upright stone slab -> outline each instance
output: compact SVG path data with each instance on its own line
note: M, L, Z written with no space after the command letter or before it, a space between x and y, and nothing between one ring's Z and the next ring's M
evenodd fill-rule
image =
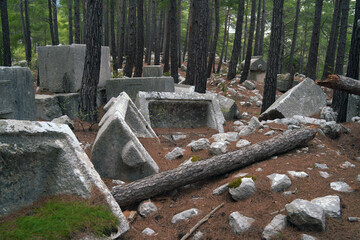
M351 94L349 94L347 109L347 114L346 121L350 122L352 118L356 116L360 116L360 96L355 95Z
M136 104L140 111L148 122L151 123L151 127L172 128L187 128L208 127L216 129L220 132L224 132L223 125L225 121L223 114L222 114L218 99L212 95L193 93L179 93L157 92L139 92L136 99Z
M260 115L259 120L264 120L280 118L290 118L295 115L310 116L319 113L324 106L326 106L327 96L320 87L316 85L312 79L306 78L305 80L288 91L284 94L271 105L265 112Z
M36 116L35 96L34 87L34 83L33 78L31 72L28 68L22 67L0 67L0 118L10 119L25 120L35 120Z
M36 117L42 119L40 120L50 121L55 118L62 116L63 114L57 98L55 95L42 95L36 94Z
M95 187L104 195L104 200L119 221L118 226L119 236L129 230L129 226L119 206L106 186L103 182L80 145L76 137L67 125L47 122L36 122L12 120L0 120L0 216L8 214L21 208L32 204L44 196L49 196L63 194L79 196L86 198L90 198Z
M252 56L250 62L250 70L248 75L247 80L251 80L261 82L263 82L265 77L266 72L267 64L263 59L262 56ZM243 68L245 64L245 60L241 62L241 68Z
M73 45L61 46L46 46L38 47L39 61L39 68L40 86L42 90L58 93L76 93L81 87L85 58L86 45L82 44L71 44ZM101 47L101 61L98 87L105 87L105 81L111 78L110 65L110 52L109 47Z
M162 67L161 65L147 65L149 66L144 66L143 69L143 77L161 77L163 76L163 72Z
M140 179L158 172L159 168L140 142L137 137L156 137L156 135L137 109L134 104L126 93L122 93L119 97L110 101L105 107L108 111L100 122L101 128L100 128L94 143L91 155L91 159L96 169L102 177L130 181Z
M134 102L139 91L144 91L149 92L153 91L162 92L175 92L174 85L174 81L172 77L145 77L143 78L123 78L111 79L106 82L106 92L108 101L113 97L117 97L121 92L125 91Z

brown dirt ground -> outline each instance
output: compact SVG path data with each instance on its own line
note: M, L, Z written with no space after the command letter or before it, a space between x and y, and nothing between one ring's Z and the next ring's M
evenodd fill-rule
M170 193L155 197L151 199L158 208L158 212L146 218L139 216L132 222L130 231L124 235L123 239L179 239L185 234L203 217L224 201L225 206L220 209L205 223L198 229L204 233L204 239L260 239L263 229L276 214L271 214L284 208L286 204L298 198L309 200L328 195L338 195L341 199L342 215L340 219L326 218L326 232L306 232L318 239L360 239L360 222L350 223L347 218L353 216L360 217L359 191L360 183L356 179L359 173L360 163L355 161L355 157L360 156L360 125L356 123L346 123L343 125L351 129L351 133L342 133L339 139L333 140L319 135L308 144L308 152L297 153L295 149L285 154L280 155L275 159L271 158L236 171L182 187ZM194 153L186 147L187 144L202 137L210 138L217 131L209 128L200 128L198 129L154 129L160 138L160 143L152 139L140 139L141 142L159 166L161 171L175 168L184 161L195 155L202 159L206 159L211 157L207 149ZM227 192L217 197L212 195L212 191L219 186L232 181L237 173L246 173L256 177L256 193L247 200L234 202ZM274 173L286 173L291 170L308 172L309 177L304 179L292 179L292 186L288 189L295 192L289 196L271 191L270 182L266 175ZM229 214L236 211L256 220L251 230L239 236L235 235L228 223ZM174 225L170 222L173 215L189 208L199 208L201 213L189 220ZM93 144L98 129L96 125L93 131L83 131L77 120L75 133L80 142ZM329 184L340 179L346 181L355 191L351 193L342 193L331 190ZM252 116L259 116L260 108L253 105L249 107L241 106L239 102L254 94L249 90L241 93L247 96L243 99L235 98L241 112L247 112ZM279 235L278 239L300 239L300 235L304 232L290 226ZM175 147L181 147L186 149L182 158L172 161L166 160L164 156ZM313 167L315 163L326 163L329 167L327 171L331 176L326 180L319 175L319 170ZM257 132L244 138L254 143L271 138L263 135L268 129L261 133ZM147 227L153 229L157 234L152 237L143 236L141 232ZM283 129L287 129L285 125L270 124L270 128L275 129L277 134L281 133ZM169 139L170 134L185 134L187 138L176 141ZM344 169L341 165L344 161L349 161L357 166L354 168ZM221 94L232 94L228 92L222 92L219 87L209 85L208 88ZM225 131L232 131L233 121L226 121ZM127 217L130 211L136 211L136 206L122 209ZM236 150L235 141L228 147L229 151ZM256 89L263 93L263 84L257 84ZM111 189L113 185L109 179L104 179ZM90 147L85 151L90 157ZM231 87L237 89L237 83ZM262 171L255 170L262 167ZM326 90L330 95L331 91Z

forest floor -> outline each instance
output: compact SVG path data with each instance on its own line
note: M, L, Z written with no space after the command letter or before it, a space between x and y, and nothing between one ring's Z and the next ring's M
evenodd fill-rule
M206 222L197 229L204 234L203 239L260 239L264 228L275 216L274 212L279 211L284 208L286 204L298 198L308 200L329 195L338 195L341 200L341 218L337 219L326 217L326 232L305 232L298 230L292 226L288 226L276 239L300 239L302 232L320 239L360 239L360 222L348 222L347 217L360 217L360 182L357 181L357 177L360 172L360 163L355 158L360 156L360 124L347 122L342 125L352 130L348 133L343 132L339 139L333 140L319 134L307 145L308 149L295 149L291 151L235 171L182 187L170 193L155 197L150 200L157 206L158 211L152 215L144 218L139 215L131 222L131 230L125 234L124 239L179 239L184 235L202 218L221 203L226 203ZM208 128L198 128L196 129L154 129L160 139L160 143L151 139L139 139L162 171L175 168L196 154L203 160L212 157L207 149L194 153L185 146L192 141L203 137L207 138L212 142L211 136L218 131ZM256 176L256 193L246 200L234 202L228 192L216 197L212 193L214 189L235 179L239 173L246 173L252 176ZM287 171L306 171L310 177L291 179L292 184L289 190L294 192L288 196L271 190L270 181L266 176L273 173L288 174ZM229 215L236 210L244 215L256 219L251 230L239 236L234 233L228 222ZM252 116L259 116L261 108L255 106L255 102L250 106L241 106L240 102L245 101L255 94L251 91L246 90L241 92L244 96L240 98L231 96L236 101L241 113L246 112L250 114L244 120L249 121ZM93 144L97 133L97 125L93 131L84 131L77 120L75 134L83 145ZM175 214L191 208L196 208L200 210L200 214L188 220L175 224L171 224L171 219ZM330 188L330 183L339 180L346 181L355 191L351 193L344 193L336 192ZM216 92L229 97L232 93L228 91L230 81L226 81L226 86L213 84L214 80L208 86L208 91ZM182 158L171 161L165 159L165 155L176 147L187 149ZM258 132L241 138L249 140L252 144L274 137L263 135L268 129L262 132ZM326 163L330 169L320 171L327 171L331 176L326 179L320 176L319 169L313 167L315 163ZM286 125L269 124L271 129L275 129L277 135L287 129ZM147 226L156 232L156 236L148 237L141 233ZM186 138L177 141L169 140L170 134L186 134ZM225 131L233 131L234 121L227 121L224 127ZM132 211L136 211L137 206L122 208L126 217ZM340 165L346 161L355 164L356 168L345 168ZM227 151L236 151L236 142L232 142ZM256 83L256 89L263 93L263 83ZM113 185L111 180L104 179L110 190ZM238 91L238 81L230 87ZM92 147L87 147L86 152L90 156ZM287 214L283 210L281 214Z

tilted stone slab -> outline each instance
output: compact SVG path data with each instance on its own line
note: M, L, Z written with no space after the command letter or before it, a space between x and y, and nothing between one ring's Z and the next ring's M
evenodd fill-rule
M100 122L101 128L100 128L94 143L91 155L91 159L96 169L102 177L116 179L133 181L157 173L160 169L140 142L137 137L156 137L156 135L148 124L138 111L134 104L126 93L122 93L118 98L111 101L105 106L108 111Z
M144 91L149 92L153 91L160 92L174 92L175 90L174 85L174 81L172 77L137 77L133 78L112 78L106 82L106 93L108 102L112 97L117 97L121 92L125 91L134 102L139 91Z
M84 44L73 44L66 46L43 46L37 48L39 56L39 68L40 86L42 90L50 91L56 93L76 93L81 87L81 83L84 69L86 45ZM105 81L111 78L110 65L110 52L109 47L102 46L101 49L101 56L99 80L98 87L105 87Z
M224 132L223 125L225 121L223 114L222 114L218 99L212 95L193 93L179 93L157 92L139 92L136 99L136 105L145 118L151 125L152 127L171 128L187 128L208 127L216 129L220 132Z
M47 122L36 122L12 120L0 120L0 216L8 214L21 208L30 205L45 196L64 194L79 196L86 198L90 198L92 193L92 189L97 188L104 196L105 200L114 214L119 219L118 233L122 234L129 230L129 226L119 206L102 180L85 153L82 149L76 137L67 125Z
M32 74L29 68L23 67L0 67L0 118L10 119L25 120L35 120L36 116L35 98L34 85Z
M271 105L265 112L261 114L259 119L262 121L263 120L281 118L290 118L295 115L310 116L319 113L322 108L326 106L327 96L320 87L316 85L312 79L306 77L306 79L288 91L284 94Z
M163 75L163 70L161 65L147 65L149 66L144 66L143 69L143 77L162 77Z

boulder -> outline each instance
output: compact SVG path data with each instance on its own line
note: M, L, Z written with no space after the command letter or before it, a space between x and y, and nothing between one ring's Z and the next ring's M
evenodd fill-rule
M315 240L318 239L310 235L306 234L302 234L300 240Z
M302 171L288 171L288 173L291 177L296 178L294 177L300 178L304 178L308 177L308 174L306 172Z
M214 140L215 141L221 142L222 141L227 141L231 142L239 140L240 136L239 137L239 133L235 132L228 132L224 133L220 133L212 135L211 139L212 137Z
M236 147L239 148L245 147L251 145L251 141L250 143L249 141L244 139L240 139L236 144Z
M226 120L230 120L238 118L237 113L239 110L234 100L227 97L223 96L219 94L215 94L217 99L219 100L220 107L225 119Z
M347 109L347 112L346 121L350 122L353 117L360 116L360 96L351 94L349 94Z
M244 177L240 180L242 180L241 184L238 187L234 188L229 188L229 192L231 196L235 201L244 200L250 197L251 195L255 193L256 189L254 181L250 178Z
M234 212L229 215L229 224L232 228L235 234L240 235L240 234L249 230L251 230L250 229L252 225L255 221L253 218L247 217L243 215L237 211L238 212Z
M284 92L288 91L288 86L290 79L290 73L286 73L284 74L278 74L277 77L277 88L279 91L284 93ZM296 86L296 85L300 83L294 79L292 87Z
M249 135L253 133L263 125L260 123L258 118L253 116L246 126L243 128L242 129L239 133L240 136L245 136Z
M217 195L216 196L220 195L224 193L229 189L228 187L228 183L227 183L223 185L222 185L217 188L213 190L213 195Z
M326 215L327 215L334 218L340 218L341 216L341 207L340 200L339 196L333 195L328 195L330 196L321 197L313 199L311 202L317 205L318 205L324 209Z
M334 111L331 107L327 107L327 106L323 108L322 108L320 116L320 118L326 120L328 122L334 121L336 122L338 114L339 113L335 112Z
M175 224L181 221L183 221L189 219L194 216L198 215L199 214L199 210L195 208L191 208L193 209L186 210L177 214L172 217L171 223Z
M244 87L249 90L254 90L256 86L254 83L248 80L247 80L243 82Z
M227 152L227 144L224 142L213 142L210 146L210 154L214 155L218 155L223 154Z
M138 212L142 217L146 217L151 214L158 211L158 210L155 204L149 200L150 201L144 201L139 204L138 208Z
M341 129L341 126L334 121L330 121L332 122L328 122L321 124L321 126L320 127L324 134L328 137L332 139L334 139L339 138Z
M178 147L175 147L172 151L166 154L165 157L168 160L175 160L179 158L183 157L183 153L185 150L186 149L182 149Z
M261 114L259 119L263 120L288 117L289 118L295 115L309 116L319 113L320 109L326 106L327 96L320 87L316 85L312 79L307 78L299 84L288 91L275 101L266 111Z
M272 181L271 186L272 190L278 192L279 192L283 191L291 186L291 181L289 177L284 174L279 174L276 173L266 176Z
M286 228L287 222L286 216L281 214L277 214L272 220L264 229L261 239L268 240L272 239L276 239L282 231Z
M199 151L205 149L209 149L210 147L210 141L208 139L204 138L201 138L195 141L192 141L191 143L187 145L187 147L191 147L191 150L194 152Z
M339 192L352 192L354 191L347 183L340 181L336 182L331 182L330 185L331 189L332 189Z

